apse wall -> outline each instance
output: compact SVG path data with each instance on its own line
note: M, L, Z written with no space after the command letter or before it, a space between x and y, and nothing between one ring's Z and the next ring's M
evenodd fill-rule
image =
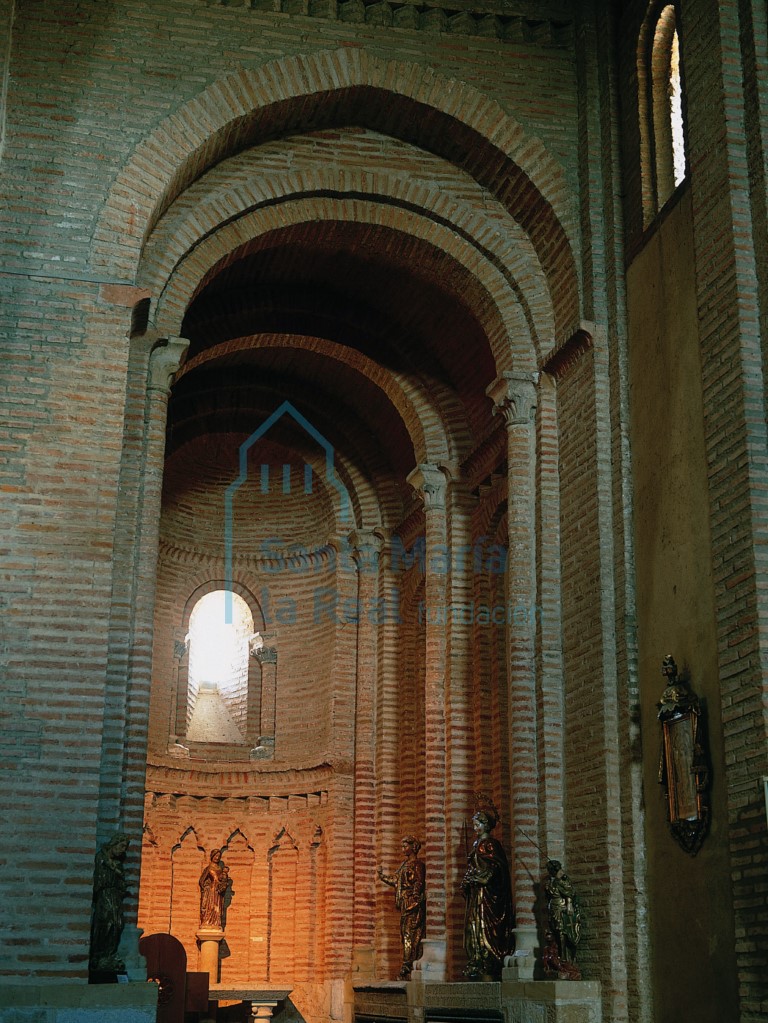
M261 633L261 644L277 650L275 728L253 726L249 738L254 748L260 733L277 739L271 760L298 768L315 766L330 757L336 610L330 599L336 590L337 573L353 571L352 557L329 546L337 534L336 511L321 475L313 482L312 493L304 493L306 464L296 453L268 443L254 446L249 459L253 472L232 498L232 519L226 527L226 493L237 479L239 450L248 437L215 433L202 436L173 453L166 461L160 534L150 722L150 753L166 755L177 734L184 743L184 732L175 714L187 676L181 670L191 605L207 588L226 589L227 571L231 571L233 584L245 589L254 614L254 631ZM253 711L259 714L261 688L272 667L254 665L250 684L258 689ZM246 736L240 753L222 750L219 758L225 763L231 755L248 760ZM262 489L261 465L270 467L271 484L265 493ZM294 484L284 492L285 466L290 466Z

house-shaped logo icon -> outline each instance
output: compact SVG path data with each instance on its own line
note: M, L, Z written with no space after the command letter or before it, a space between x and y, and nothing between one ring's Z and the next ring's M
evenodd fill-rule
M340 501L339 519L351 528L353 523L351 503L348 491L339 478L335 466L335 453L332 444L288 401L284 401L239 447L239 475L225 490L224 532L225 536L225 623L232 623L233 552L234 536L233 510L235 497L238 491L248 480L248 458L250 450L284 415L290 416L318 444L325 454L325 479L338 492ZM262 464L260 468L260 488L262 493L268 493L270 486L270 465ZM303 482L303 493L311 493L313 486L313 467L308 463L304 465ZM281 486L283 494L291 493L291 466L286 464L283 468Z

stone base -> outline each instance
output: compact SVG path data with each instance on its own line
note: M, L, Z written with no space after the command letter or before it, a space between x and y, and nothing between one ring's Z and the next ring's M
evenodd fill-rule
M378 982L367 984L354 983L354 1009L353 1018L360 1016L378 1020L401 1020L406 1021L408 1017L408 1006L405 981Z
M155 1023L157 1007L158 987L150 983L127 983L92 985L68 982L39 985L0 985L0 1023Z
M504 970L505 978L500 982L430 982L420 978L407 982L377 982L368 985L354 984L354 1014L363 1019L376 1020L386 1023L421 1023L426 1017L443 1018L443 1014L458 1021L478 1018L501 1023L602 1023L601 986L597 981L513 981L507 976L510 971Z
M510 982L505 978L501 985L506 1023L602 1023L601 986L598 981L546 981Z
M422 943L422 957L415 962L411 975L411 981L419 980L441 982L445 981L446 973L446 957L447 953L445 940L424 939Z
M479 1010L486 1010L483 1014L488 1018L501 1020L503 1011L501 987L500 982L462 981L463 982L411 983L407 985L410 1020L423 1020L428 1009L430 1015L443 1011L460 1018L461 1010L472 1010L473 1015L477 1015Z

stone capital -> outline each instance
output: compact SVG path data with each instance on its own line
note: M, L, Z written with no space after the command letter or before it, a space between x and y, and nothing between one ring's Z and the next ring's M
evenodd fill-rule
M150 355L149 366L149 377L148 386L150 390L158 390L167 394L170 389L173 376L178 370L190 343L188 339L177 337L170 337L161 342L153 350Z
M276 646L263 646L251 652L253 656L261 665L268 664L277 664L277 650Z
M507 426L528 425L533 421L537 404L538 373L520 373L505 371L485 390L494 403L493 413L503 415Z
M383 546L383 538L379 533L372 529L355 529L348 534L348 541L354 551L358 551L369 548L377 551L381 551Z
M434 464L420 464L407 476L407 481L416 491L427 509L445 509L445 503L447 484L449 476L447 470Z
M375 572L378 567L383 544L383 540L381 536L372 530L357 529L350 532L348 539L351 549L352 556L356 562L359 570L367 572Z

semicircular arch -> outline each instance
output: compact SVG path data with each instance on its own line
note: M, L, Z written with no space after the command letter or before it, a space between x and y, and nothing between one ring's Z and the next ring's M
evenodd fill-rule
M444 427L443 415L428 392L415 384L411 377L381 366L364 354L341 344L322 338L294 335L272 334L256 334L223 342L203 351L182 366L175 377L176 382L206 363L235 353L255 348L293 348L303 352L312 351L351 368L384 393L398 413L413 444L416 462L447 464L456 462L460 453L457 442Z
M448 228L416 214L406 214L400 209L384 203L361 203L352 199L324 197L320 203L310 199L288 198L284 203L260 208L224 224L193 248L177 266L158 302L155 325L159 332L180 334L183 316L192 300L210 280L232 263L259 250L277 235L298 224L315 223L321 219L377 225L422 241L446 254L476 280L484 296L484 309L472 311L485 332L499 373L505 370L533 371L536 367L536 353L532 347L529 327L520 305L502 274L463 239Z
M92 266L134 279L142 247L154 226L173 200L209 167L240 150L280 132L281 125L290 124L292 129L358 123L386 132L451 159L466 169L505 206L531 239L545 273L556 314L556 337L564 337L579 319L578 275L573 250L577 233L572 197L561 166L552 158L540 140L532 136L496 102L470 84L435 73L432 69L403 61L385 60L354 46L279 59L257 68L243 69L213 83L171 115L139 145L118 176L107 199L94 235Z
M382 171L373 178L363 170L324 166L296 174L261 173L245 182L224 180L208 194L201 194L172 216L173 210L159 224L147 242L136 282L155 296L163 294L174 271L189 252L223 225L262 209L302 200L322 208L322 199L328 197L356 204L369 202L398 209L405 224L418 216L454 233L463 241L467 260L478 258L490 264L484 275L487 280L493 267L506 283L509 293L496 286L502 316L509 322L514 314L506 308L517 303L525 320L526 329L539 356L543 341L548 351L555 333L554 316L545 278L531 241L517 223L509 218L502 224L482 210L451 195L446 189L427 188L411 176ZM226 169L216 168L207 176L226 175ZM188 192L195 192L198 182ZM237 163L236 157L226 163Z

